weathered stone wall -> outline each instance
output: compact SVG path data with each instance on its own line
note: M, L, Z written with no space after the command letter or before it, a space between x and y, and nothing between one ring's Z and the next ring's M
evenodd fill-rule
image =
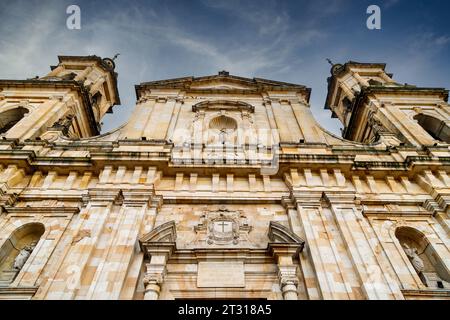
M300 86L221 75L191 80L180 88L172 82L142 84L139 89L137 106L127 123L110 133L85 139L70 139L57 132L43 130L52 116L58 118L70 96L44 102L31 113L0 141L0 251L16 230L31 223L41 223L45 230L22 269L8 272L16 277L9 283L0 280L0 298L47 299L150 299L205 298L329 299L448 299L450 268L449 223L450 205L450 151L445 143L429 146L400 145L394 133L381 135L378 142L370 145L344 140L325 131L313 120L308 103L308 91ZM427 258L427 268L436 267L436 273L428 273L428 288L421 274L415 269L398 238L398 228L409 228L411 237L419 234L419 257ZM233 118L228 124L253 133L238 143L227 136L218 145L208 146L209 122L219 116ZM0 107L13 103L2 95ZM270 140L260 136L260 129L269 133ZM419 133L413 138L423 144ZM395 119L390 112L385 118ZM399 118L402 127L408 124Z

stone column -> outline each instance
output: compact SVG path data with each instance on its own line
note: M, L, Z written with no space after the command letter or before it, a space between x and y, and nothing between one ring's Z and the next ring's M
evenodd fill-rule
M90 93L94 94L95 93L100 90L103 85L103 84L107 79L107 77L105 76L100 76L92 85L90 91Z
M324 193L323 199L324 205L328 206L332 217L335 222L356 274L358 276L360 288L366 299L373 300L387 300L396 299L403 300L404 297L395 279L396 275L390 264L386 254L382 249L381 244L367 218L363 216L361 203L354 193L345 191L333 192L329 191Z
M109 226L110 235L109 240L109 245L99 258L102 261L97 268L94 276L95 284L90 287L86 299L94 299L115 300L120 299L121 290L98 290L99 287L105 287L124 288L132 285L127 283L127 279L135 277L139 274L135 273L132 277L130 273L134 271L132 267L138 260L141 265L143 260L142 255L136 255L134 249L136 242L139 238L140 231L146 223L152 224L152 220L149 221L154 194L153 188L143 189L136 185L128 190L122 190L123 199L121 208L116 213L113 222ZM114 184L119 185L122 183L125 176L125 172L124 168L120 167L115 177ZM139 173L139 167L135 172Z
M416 146L425 145L430 145L434 144L435 140L415 121L409 118L408 115L397 106L389 102L383 102L384 107L379 109L383 115L390 123L392 125L412 144Z
M280 286L284 300L298 300L298 294L297 290L298 284L298 279L296 273L296 266L291 264L292 265L287 265L279 266L278 274L280 282ZM290 259L292 263L292 258L290 258Z
M281 101L278 99L272 99L271 102L273 115L276 123L277 129L279 134L280 142L292 142L293 140L291 136L291 129L287 124L288 118L287 120L285 112L282 109Z
M5 134L5 137L9 139L30 139L35 137L39 135L44 132L47 128L47 126L52 124L51 122L57 120L55 115L58 114L65 104L62 102L63 96L55 96L38 105L40 106L35 109L31 109L29 113L23 118Z
M173 111L172 116L170 119L169 126L167 131L166 138L168 140L173 140L173 137L176 126L178 120L182 105L184 104L184 102L182 98L176 98L175 101L176 102Z
M293 262L293 257L298 254L301 249L298 248L300 244L278 243L270 243L269 247L272 253L276 260L278 268L278 275L280 286L284 300L298 300L298 294L297 290L299 282L297 274L297 266Z
M291 106L298 123L300 131L302 135L305 142L320 143L327 143L323 136L321 130L316 130L316 123L312 115L310 108L305 101L298 100L291 100Z
M84 82L88 76L91 71L92 73L93 68L92 66L88 66L88 67L77 75L74 80L77 81L82 81Z
M308 281L306 285L309 296L313 295L315 299L332 300L337 300L355 299L358 297L354 294L351 284L351 279L345 271L346 266L342 263L346 257L344 252L339 252L337 249L341 243L339 235L332 231L337 229L335 221L326 216L322 207L322 191L311 191L307 193L293 190L292 199L297 207L298 218L298 222L303 232L303 236L305 241L308 245L304 258L310 263L306 264L302 264L302 268L308 267L308 272L303 271ZM335 290L336 282L337 278L339 282L344 284L345 290ZM335 172L336 180L341 181L337 184L342 184L344 179L340 172Z
M384 72L380 72L379 75L382 78L388 83L395 83L395 81L391 78Z
M167 263L176 246L175 242L168 242L152 239L155 241L145 241L141 245L148 256L150 256L150 262L146 266L146 273L143 280L145 288L144 300L158 300L163 282L167 273ZM173 239L174 241L176 236L175 235Z
M271 133L273 140L273 144L277 145L280 141L280 136L275 119L271 101L272 100L266 99L263 104L266 110L268 120L270 127Z
M145 276L144 281L145 289L144 300L158 300L160 292L160 283L156 280L150 277Z
M153 256L150 263L147 266L147 272L144 278L144 283L145 289L144 300L158 300L160 294L161 288L162 283L164 282L164 278L166 274L166 260L167 260L165 256Z
M4 93L0 93L0 107L2 107L8 103L6 99L6 95Z
M46 75L49 76L57 76L62 72L66 69L65 68L64 66L60 64L61 65L59 65L48 74Z

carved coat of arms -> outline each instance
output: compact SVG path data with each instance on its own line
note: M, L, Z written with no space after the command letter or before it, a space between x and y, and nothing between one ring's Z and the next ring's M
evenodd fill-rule
M239 239L239 226L237 221L230 217L223 215L219 215L219 217L209 220L207 225L208 229L208 239L207 241L209 245L215 243L219 244L223 243L224 244L228 243L233 242L233 244L237 244Z
M246 217L241 211L232 211L225 208L220 208L219 210L213 211L205 211L199 224L194 228L197 234L196 244L198 245L202 243L209 246L213 245L217 245L221 246L226 245L237 245L243 242L248 242L248 234L251 230Z

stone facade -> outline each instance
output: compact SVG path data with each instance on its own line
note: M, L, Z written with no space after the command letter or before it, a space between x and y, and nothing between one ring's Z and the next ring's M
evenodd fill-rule
M233 76L224 71L215 76L183 78L143 83L136 86L137 103L128 122L112 132L99 135L101 118L119 103L114 60L95 57L60 56L58 65L45 77L25 80L0 80L0 299L218 299L222 298L275 299L450 299L450 107L447 102L448 91L437 88L421 88L396 83L383 64L349 62L332 68L326 105L344 124L343 139L320 128L312 116L309 103L310 89L300 85L255 78L250 79Z

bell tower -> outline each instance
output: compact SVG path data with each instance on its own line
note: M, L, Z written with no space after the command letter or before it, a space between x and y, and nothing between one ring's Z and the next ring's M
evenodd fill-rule
M345 64L334 64L331 69L331 75L328 79L328 94L324 108L332 110L332 117L338 118L344 124L343 137L350 140L366 143L374 143L382 136L394 136L406 145L423 146L446 144L450 144L450 108L448 104L448 91L442 88L422 88L407 84L400 84L393 80L393 75L385 71L386 64L370 63L360 63L351 61Z
M100 122L105 113L111 112L114 105L121 104L117 88L117 74L114 70L115 66L114 59L107 58L103 59L96 56L59 56L59 65L51 67L51 72L44 76L23 80L0 80L0 133L6 139L37 139L49 131L61 131L63 135L72 138L83 138L98 135L100 131Z

